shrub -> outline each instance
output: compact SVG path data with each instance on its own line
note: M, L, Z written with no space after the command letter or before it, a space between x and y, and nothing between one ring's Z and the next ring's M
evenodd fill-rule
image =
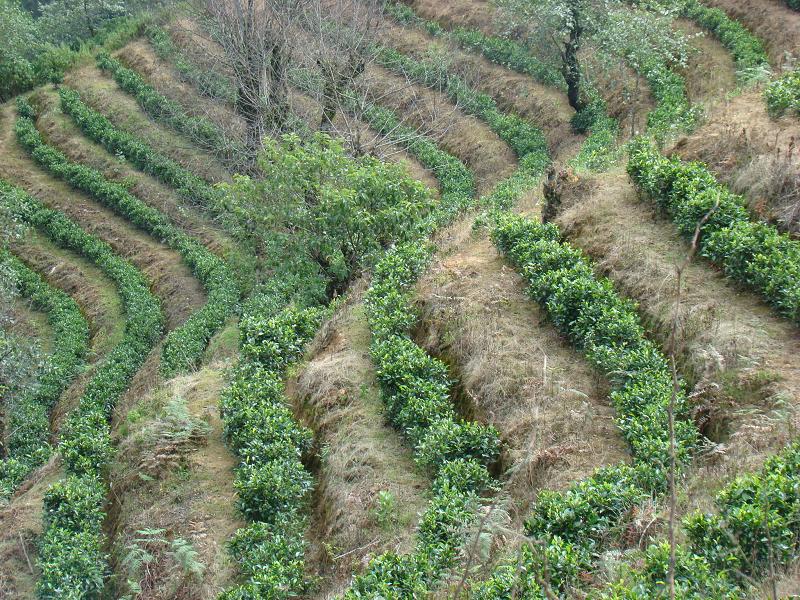
M37 594L44 599L99 598L107 568L102 542L103 502L104 485L102 478L109 461L111 444L108 415L162 332L163 318L158 300L150 293L148 283L142 274L128 262L115 255L110 246L89 234L62 214L45 206L19 189L0 181L0 191L5 205L12 207L20 220L40 230L56 244L80 254L98 266L116 285L126 313L126 323L123 337L96 370L79 400L77 408L69 415L62 432L60 446L68 479L50 489L45 500L45 528L42 536L39 562L44 574L37 585Z
M237 156L241 150L235 143L228 139L220 129L207 118L188 116L180 104L160 94L137 73L125 67L118 61L104 51L97 54L97 64L100 69L110 73L121 89L132 95L147 114L184 134L204 148L229 158Z
M764 96L770 116L778 117L789 111L793 111L795 114L800 115L800 67L787 73L776 80L768 84L764 91Z
M124 186L110 182L99 171L69 161L65 155L45 142L31 119L22 116L16 123L15 130L19 141L39 164L74 187L87 193L126 218L134 225L163 240L179 253L206 289L209 298L203 308L196 312L180 327L170 332L165 341L162 353L161 372L168 377L195 366L202 355L208 341L234 311L239 295L232 272L224 261L171 223L167 217L129 193Z
M31 470L46 461L50 453L49 435L50 431L49 412L61 394L82 369L88 348L89 332L88 324L76 302L64 292L47 284L38 274L27 267L22 261L7 253L0 252L0 260L12 269L15 275L21 295L29 299L34 307L45 313L53 329L53 351L35 388L18 398L12 397L7 400L5 410L7 422L6 457L0 465L0 498L8 498Z
M666 159L645 140L639 140L631 144L628 173L643 192L656 200L672 217L681 232L687 236L693 236L698 225L706 218L700 229L699 247L703 256L720 265L728 276L756 290L780 313L794 321L800 321L800 244L771 226L749 220L745 199L732 193L716 179L702 163L684 163L677 158Z

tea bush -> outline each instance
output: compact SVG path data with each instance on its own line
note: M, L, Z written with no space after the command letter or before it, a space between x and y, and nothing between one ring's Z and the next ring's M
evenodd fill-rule
M156 120L163 122L190 138L203 148L227 157L236 156L240 150L234 142L228 139L222 131L206 117L189 117L181 105L159 93L136 72L123 66L120 62L104 51L97 54L97 64L100 69L110 73L121 89L134 97L146 113Z
M162 353L161 372L168 377L194 367L200 359L208 341L234 311L239 298L234 276L227 264L197 241L173 225L166 216L129 193L122 185L110 182L98 171L69 161L65 155L45 142L31 119L22 116L14 126L18 140L31 154L36 161L54 175L66 181L76 188L89 194L127 219L133 224L165 242L179 253L206 289L208 298L204 307L196 312L180 327L170 332L165 341Z
M764 91L764 96L769 114L774 117L778 117L791 110L796 115L800 115L800 69L795 69L768 84Z
M558 593L564 593L574 582L573 570L586 568L608 542L632 507L651 497L665 492L670 459L669 408L672 402L675 413L675 459L678 470L690 460L698 435L687 409L685 393L681 385L675 392L671 372L665 357L646 337L637 315L635 304L618 296L607 279L596 277L590 262L581 252L562 242L557 227L507 213L498 215L491 236L497 248L507 256L527 281L531 297L546 309L554 325L563 332L612 383L611 399L616 410L618 425L631 448L633 465L616 465L603 468L564 491L542 491L526 524L526 534L546 546L564 544L568 547L568 572L550 571L559 578ZM510 572L501 570L490 582L481 588L481 598L504 598L508 587ZM537 573L548 566L529 553L532 563L526 566L527 572Z
M102 590L107 567L102 536L105 471L110 460L111 442L108 418L113 408L162 332L163 318L158 300L150 293L148 282L137 269L114 253L110 246L87 233L61 213L46 207L23 191L0 181L0 192L6 205L13 206L18 217L24 222L40 230L57 245L78 253L97 265L115 284L125 309L126 321L123 337L96 369L78 402L77 408L67 417L61 432L60 450L68 479L48 490L45 500L45 526L40 543L39 562L43 572L36 589L40 598L51 600L66 598L98 598Z
M665 158L647 140L638 140L631 144L628 172L641 191L652 198L671 215L679 230L686 236L693 236L698 225L706 218L700 229L699 247L703 256L720 265L729 277L755 289L780 313L794 321L800 321L800 243L766 224L750 221L744 198L732 193L713 176L702 163L683 163L679 158Z
M513 113L502 112L492 97L471 88L465 81L430 61L418 61L393 49L383 47L378 50L378 61L385 67L400 73L431 88L442 90L464 111L486 122L493 131L514 150L520 160L520 167L534 174L541 174L550 162L548 146L541 130Z
M6 458L0 460L0 499L7 499L31 471L46 461L52 451L49 442L50 430L49 413L61 394L83 368L89 340L89 326L77 303L66 293L50 285L20 260L6 252L0 252L0 262L11 268L15 275L21 296L29 299L33 306L46 314L53 331L53 350L35 388L17 398L11 397L6 400L5 411L7 434L5 441ZM10 194L6 188L0 188L0 195L7 199Z

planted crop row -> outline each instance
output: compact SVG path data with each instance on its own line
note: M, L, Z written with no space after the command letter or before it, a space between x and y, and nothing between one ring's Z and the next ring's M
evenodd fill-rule
M550 162L548 147L542 130L514 114L502 112L492 97L473 89L462 79L450 73L445 69L428 61L418 61L391 48L380 48L378 52L378 60L385 67L402 74L429 87L443 91L448 94L452 101L468 113L486 122L493 131L514 150L520 160L520 167L532 173L541 174Z
M512 262L528 281L530 296L547 310L553 323L584 353L591 363L608 375L613 388L611 398L616 410L618 425L631 448L634 464L605 467L563 492L543 491L526 526L528 536L553 544L564 553L565 569L560 580L550 583L564 590L577 569L597 553L629 508L647 498L665 492L670 462L669 408L672 403L675 419L675 459L678 470L687 463L697 440L697 432L687 412L685 393L681 385L675 388L667 360L656 346L647 339L633 303L618 296L609 280L596 277L591 263L581 252L561 241L558 227L505 213L499 216L492 233L493 242Z
M192 85L203 95L234 105L237 97L237 93L227 78L213 71L199 67L185 57L175 45L169 34L161 28L147 27L147 36L158 57L171 63L180 75L183 80Z
M7 433L5 440L7 455L0 463L0 500L8 498L33 469L44 463L51 455L49 413L61 394L83 367L89 339L89 326L76 302L64 292L51 286L19 259L6 252L0 254L0 260L13 270L21 296L29 299L36 308L46 314L53 329L54 347L34 389L27 391L17 398L11 397L6 400L5 409ZM0 186L0 195L7 196L7 190Z
M304 564L306 515L305 510L314 481L301 460L311 447L312 436L310 431L295 421L284 392L283 381L286 367L301 356L304 346L313 336L320 322L320 311L313 309L296 309L289 307L272 316L259 311L246 311L241 322L241 342L242 358L229 386L222 394L221 409L226 442L240 460L235 472L235 487L238 494L240 510L250 524L236 533L230 544L232 552L246 579L244 583L225 592L220 598L231 599L292 597L303 593L308 586Z
M701 27L709 30L732 55L740 78L749 79L757 75L765 70L769 70L769 61L762 42L745 28L741 23L731 18L721 9L707 7L698 0L669 0L669 2L679 8L683 16L693 21Z
M665 158L647 140L639 140L631 145L628 172L641 191L653 199L670 214L681 233L692 237L700 223L699 247L703 256L722 267L726 275L756 290L780 313L796 322L800 322L800 243L768 224L750 221L745 199L718 182L712 173L701 163L684 163L677 157Z
M764 95L768 110L771 116L778 117L790 110L800 117L800 68L796 68L768 84L764 92Z
M69 115L82 131L91 139L101 145L112 154L121 155L137 167L177 190L183 198L194 204L198 204L222 220L228 229L233 229L240 239L244 234L236 230L223 201L223 192L214 188L207 182L171 159L157 152L134 135L118 129L104 116L86 105L76 91L62 87L59 91L61 109L65 114Z
M363 573L355 577L352 586L344 595L346 599L385 597L409 598L426 596L445 570L453 566L458 556L464 529L475 517L481 493L494 485L487 468L499 455L499 436L493 427L462 421L457 417L450 395L451 383L446 365L430 356L411 339L410 330L417 319L411 297L414 283L428 262L431 249L422 243L409 243L390 251L377 265L365 303L372 340L370 348L388 418L408 439L414 447L416 461L434 475L433 497L420 522L417 545L414 552L402 555L390 552L374 558Z
M61 213L45 207L38 201L17 188L0 181L0 192L8 206L12 206L21 220L40 230L56 244L80 254L98 266L116 285L125 308L126 324L122 340L96 370L79 401L78 406L66 419L60 435L60 448L67 479L51 486L44 497L44 530L39 543L39 564L42 574L37 586L38 597L48 600L98 598L103 590L107 567L102 530L104 518L105 478L112 451L108 416L162 331L163 319L158 300L150 293L148 282L135 267L115 254L110 246L87 233Z
M161 370L166 377L196 366L211 337L235 310L239 295L234 277L226 263L198 242L173 225L166 216L129 193L124 186L107 181L100 171L69 161L65 155L45 142L31 118L22 117L17 122L15 128L18 139L37 162L53 174L92 196L124 217L136 226L163 240L180 254L207 291L208 299L203 308L196 312L180 327L170 332L163 346Z
M100 69L110 73L121 89L133 96L146 113L156 120L161 121L192 139L204 148L227 157L236 156L237 152L236 145L213 123L208 118L188 116L180 104L160 94L136 72L123 66L120 62L103 51L97 54L97 64Z
M481 54L489 61L524 75L528 75L540 83L565 90L565 84L561 74L533 56L524 45L509 39L487 35L479 31L458 27L449 31L436 22L424 19L415 13L411 7L400 3L388 3L387 12L401 24L421 28L436 37L442 37L467 50ZM618 124L614 119L609 117L604 104L595 93L593 99L587 109L573 119L573 125L577 130L590 132L577 156L571 162L574 166L591 170L601 170L613 163L617 155L615 148L618 135Z

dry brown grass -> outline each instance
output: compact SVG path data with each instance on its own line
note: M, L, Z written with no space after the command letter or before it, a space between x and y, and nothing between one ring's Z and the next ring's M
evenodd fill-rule
M797 234L800 230L800 152L796 146L800 141L800 124L790 116L775 120L766 115L764 102L758 91L748 91L717 107L710 119L691 136L678 140L673 151L683 159L703 161L725 183L748 198L751 210L763 218L777 223L783 228Z
M386 422L368 349L370 338L361 300L365 282L356 284L346 305L342 306L323 326L309 349L309 359L301 365L286 387L298 412L313 430L320 449L310 534L312 549L308 559L315 573L321 576L320 588L314 597L327 598L344 589L353 574L363 568L370 555L389 550L404 552L411 548L418 516L425 507L425 492L431 482L415 466L410 448L405 445L400 434ZM393 508L381 517L379 493L391 493Z
M627 459L627 450L615 427L605 385L584 359L545 321L546 317L525 294L523 281L502 259L485 236L470 233L469 222L450 230L441 241L441 250L433 265L423 277L417 288L422 317L418 338L425 348L446 360L457 377L463 411L497 427L507 449L502 461L512 502L507 508L516 523L526 515L528 506L542 488L560 489L589 474L597 467Z
M684 270L683 304L679 326L679 359L684 373L694 385L693 398L699 427L716 442L706 457L697 463L697 471L688 484L683 508L707 505L715 488L738 472L756 470L767 456L773 454L798 433L797 400L800 396L800 368L795 357L800 353L800 334L791 324L775 316L758 297L733 285L705 261L698 259ZM675 268L689 252L688 245L669 221L655 214L651 201L640 201L623 172L571 180L563 191L563 211L556 220L573 243L587 251L622 291L640 302L640 311L655 336L663 341L668 338L675 292Z
M687 19L679 19L675 21L675 28L690 38L690 45L692 49L686 68L682 69L680 73L685 79L687 96L693 104L699 103L707 108L719 102L726 94L735 88L737 83L735 65L730 54L724 46L715 38L710 33L706 32Z
M236 529L244 525L236 509L233 482L234 458L224 444L217 404L224 381L222 375L225 365L217 363L190 375L182 376L160 386L145 396L139 396L139 401L125 417L115 423L116 458L111 470L112 565L116 576L115 585L118 591L124 589L124 579L132 574L125 559L130 553L133 545L147 549L156 557L146 568L135 573L144 591L136 598L159 599L211 599L232 584L238 572L224 546ZM191 543L205 569L202 578L187 577L171 554L170 543L179 538ZM136 542L144 537L140 531L162 529L158 537L167 541L158 543Z
M749 29L765 42L773 65L780 68L788 55L792 55L796 58L800 58L800 13L789 8L783 0L704 0L704 4L722 9L730 16L740 21Z

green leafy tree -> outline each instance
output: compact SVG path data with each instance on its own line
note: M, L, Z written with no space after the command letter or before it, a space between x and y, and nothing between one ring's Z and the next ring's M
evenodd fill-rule
M40 23L42 33L46 35L49 41L56 44L64 43L74 45L96 34L103 24L112 19L128 14L128 10L124 1L120 0L55 0L39 8L41 12Z
M37 46L36 26L30 13L24 10L16 0L0 0L0 64L0 101L5 101L32 85L35 77L34 68L31 61Z

